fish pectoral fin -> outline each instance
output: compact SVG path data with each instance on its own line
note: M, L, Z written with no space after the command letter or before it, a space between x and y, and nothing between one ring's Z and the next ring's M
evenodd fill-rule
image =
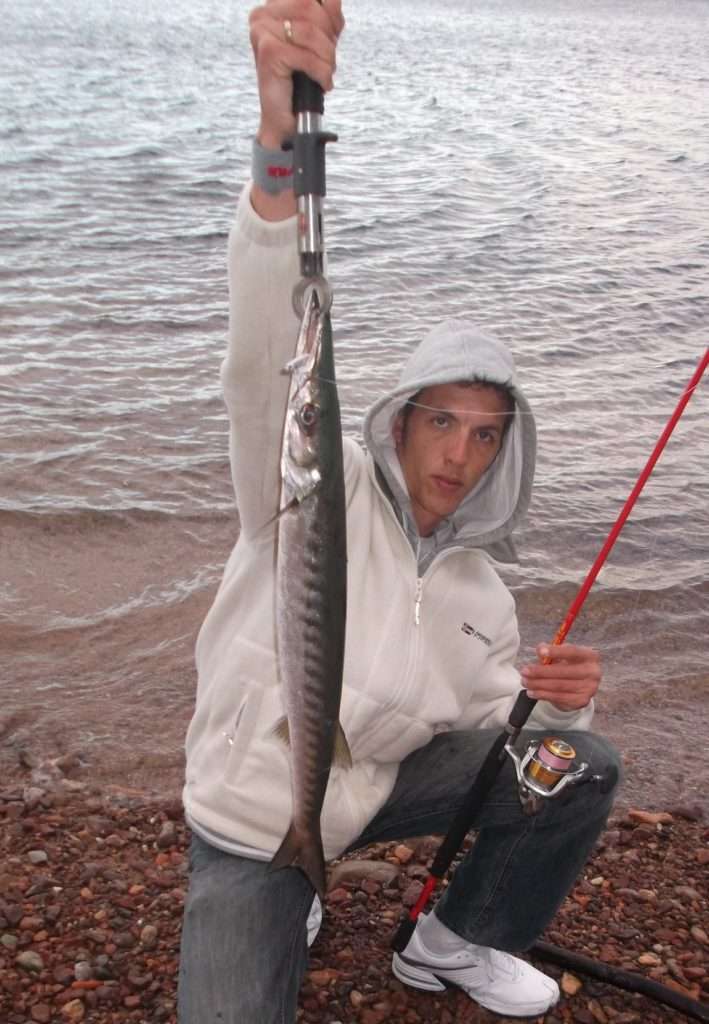
M288 719L284 715L276 724L272 731L273 735L288 747L290 748L290 736Z
M300 502L300 498L296 495L282 508L278 510L275 514L266 521L265 527L271 526L274 523L278 522L281 518L284 515L296 507Z
M266 524L268 526L278 521L286 514L296 508L316 491L321 481L320 474L314 471L313 478L307 484L300 487L296 491L293 497L268 520Z
M338 721L335 733L335 737L333 757L333 764L339 767L348 769L352 769L352 758L348 742L342 726Z

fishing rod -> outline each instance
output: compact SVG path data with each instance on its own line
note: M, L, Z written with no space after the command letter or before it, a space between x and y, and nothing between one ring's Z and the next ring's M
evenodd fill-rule
M404 950L414 932L418 918L425 907L438 881L442 879L451 865L508 756L513 759L523 808L530 813L535 813L543 799L555 796L567 786L583 781L596 781L606 793L614 786L617 780L608 776L589 776L587 764L573 769L574 749L564 741L546 738L539 744L531 744L523 759L514 751L514 744L537 702L523 689L516 700L504 729L494 741L480 768L476 777L436 854L419 898L411 909L402 919L391 941L391 947L399 953ZM709 362L708 348L680 398L628 498L552 641L553 646L562 644L568 633L633 507L693 393L696 389Z

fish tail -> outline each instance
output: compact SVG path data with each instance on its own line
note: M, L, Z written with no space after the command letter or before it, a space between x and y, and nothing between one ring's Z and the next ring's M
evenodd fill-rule
M319 834L311 834L300 832L292 822L281 845L274 855L270 863L270 869L274 870L289 866L295 866L302 870L317 892L321 899L324 899L326 887L326 868L322 842Z

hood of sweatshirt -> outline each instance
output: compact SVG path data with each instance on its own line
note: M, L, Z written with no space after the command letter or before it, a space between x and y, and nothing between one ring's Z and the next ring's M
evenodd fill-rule
M536 452L536 428L529 404L518 385L512 355L503 343L470 322L456 320L443 322L427 335L406 362L394 389L377 400L366 413L362 435L395 504L423 571L437 552L453 545L481 548L500 562L513 562L518 559L510 536L523 518L530 503ZM408 400L422 389L434 385L473 380L504 385L510 389L516 401L514 417L505 435L502 448L494 462L452 515L443 521L429 538L419 536L403 474L396 453L392 430L396 416Z

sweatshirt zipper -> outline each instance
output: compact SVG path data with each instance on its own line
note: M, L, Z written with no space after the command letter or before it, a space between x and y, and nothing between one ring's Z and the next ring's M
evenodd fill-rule
M421 577L417 577L416 586L416 590L414 608L414 622L416 626L420 625L420 610L422 598L423 581Z

